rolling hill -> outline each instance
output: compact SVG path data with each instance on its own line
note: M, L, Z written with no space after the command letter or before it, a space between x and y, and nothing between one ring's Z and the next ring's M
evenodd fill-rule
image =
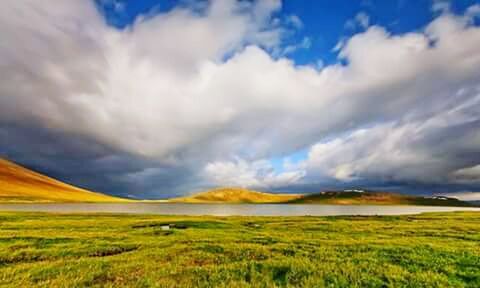
M226 188L219 188L200 193L190 196L170 199L169 202L196 203L285 203L303 196L299 194L277 194L260 192L241 188Z
M357 190L339 191L326 191L318 193L308 194L277 194L254 191L242 188L219 188L203 192L186 197L174 198L167 201L170 202L193 203L274 203L297 204L324 204L347 205L409 205L432 206L458 206L456 207L473 206L469 203L453 198L442 197L432 198L400 194L388 192L370 191Z
M300 204L325 204L348 205L410 205L433 206L472 206L470 203L459 200L455 198L439 197L433 198L409 195L387 192L360 190L362 192L350 191L328 191L311 194L307 194L303 197L291 200L289 203Z
M26 168L4 159L0 158L0 202L123 202L128 200L93 192L70 185L56 180Z

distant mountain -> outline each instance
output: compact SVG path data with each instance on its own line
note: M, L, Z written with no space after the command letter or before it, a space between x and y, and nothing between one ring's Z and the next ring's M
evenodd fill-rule
M302 204L314 203L319 204L356 205L411 205L434 206L458 206L463 207L468 206L472 206L470 203L459 200L455 198L445 197L425 197L386 192L363 190L347 190L343 191L328 191L311 194L307 194L303 197L291 200L289 203Z
M169 202L198 203L283 203L288 202L303 196L299 194L279 194L259 192L242 188L234 188L229 187L225 188L220 188L211 190L193 195L192 196L170 199Z
M4 159L0 158L0 202L110 202L129 201L127 200L93 192L70 185L51 178Z
M309 194L279 194L254 191L242 188L219 188L203 192L186 197L174 198L167 201L170 202L195 203L274 203L297 204L324 204L347 205L410 205L433 206L446 206L469 207L474 205L470 203L453 198L439 196L433 197L425 197L386 192L363 190L325 191L324 192Z

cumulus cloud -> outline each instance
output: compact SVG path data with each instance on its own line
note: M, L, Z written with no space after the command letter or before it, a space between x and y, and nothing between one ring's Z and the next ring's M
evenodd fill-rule
M249 162L242 159L236 159L236 161L213 162L206 165L204 171L206 177L212 185L221 186L227 186L250 187L264 189L269 189L288 186L297 182L304 177L305 172L300 170L286 171L278 173L274 169L270 162L266 160L260 160Z
M478 85L480 78L480 29L472 24L475 7L463 17L444 12L422 31L393 36L382 27L374 26L346 40L338 49L340 59L347 64L334 64L317 69L311 65L298 66L286 57L272 57L273 51L284 50L285 28L276 20L275 15L282 5L276 0L245 2L215 0L198 7L184 6L165 12L140 17L131 25L121 30L108 26L91 1L58 1L47 8L36 1L8 1L0 13L0 133L9 137L3 139L2 154L41 159L39 166L62 170L57 158L70 156L54 151L66 149L81 156L86 146L102 147L96 152L89 152L91 166L99 165L97 159L117 159L113 163L132 163L123 171L112 172L104 182L125 184L133 191L145 189L158 196L179 183L210 185L227 185L273 187L323 179L334 181L353 181L360 178L382 178L421 182L456 181L463 170L480 164L478 145ZM311 150L304 167L294 171L278 172L261 159L285 155L310 146ZM40 144L51 147L52 153L35 156L31 147ZM358 22L365 28L369 27L368 18L359 17ZM50 135L39 140L31 130ZM55 140L66 138L80 141L66 144ZM13 138L27 141L20 146ZM291 47L310 46L302 42ZM169 183L165 189L157 188L164 183ZM82 166L85 171L99 171Z

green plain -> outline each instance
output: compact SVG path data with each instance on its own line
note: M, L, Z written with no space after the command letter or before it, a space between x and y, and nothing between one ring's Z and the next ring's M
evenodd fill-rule
M456 212L451 213L430 213L412 216L292 217L206 217L94 214L0 213L0 287L246 287L480 287L480 212ZM167 224L173 224L171 230L161 230Z

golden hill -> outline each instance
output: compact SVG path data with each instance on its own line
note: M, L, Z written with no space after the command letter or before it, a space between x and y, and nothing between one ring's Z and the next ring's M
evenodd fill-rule
M70 185L56 180L23 167L9 161L0 158L0 202L111 202L128 201L128 200L93 192Z
M303 196L299 194L277 194L260 192L241 188L219 188L200 193L187 197L183 197L170 199L169 202L198 203L277 203L288 202Z

